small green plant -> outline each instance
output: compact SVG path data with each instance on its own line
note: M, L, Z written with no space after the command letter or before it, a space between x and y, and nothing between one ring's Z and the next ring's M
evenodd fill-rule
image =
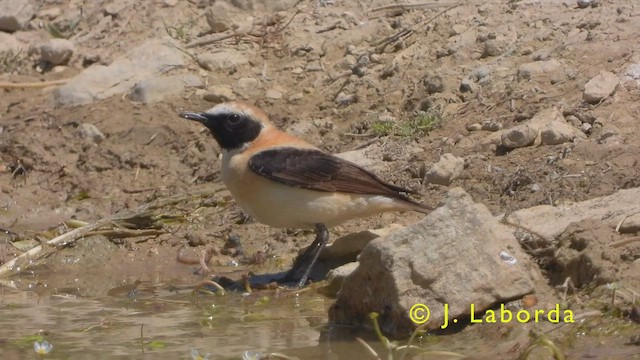
M533 350L540 347L545 348L551 352L554 359L557 360L565 360L565 357L561 350L549 339L544 335L537 336L533 333L529 335L535 338L535 339L521 354L518 359L523 360L528 359L530 355Z
M438 113L430 111L420 111L412 118L408 120L398 122L388 121L376 121L371 126L371 130L375 136L387 136L392 135L402 137L420 137L424 136L441 125L441 115Z
M188 42L191 38L190 34L190 30L195 24L193 20L188 21L190 22L183 23L176 25L169 25L163 22L164 28L166 32L171 38L184 42Z
M74 35L75 31L78 27L82 18L78 17L71 21L62 29L54 24L52 23L46 23L44 26L45 30L54 38L67 39Z
M22 49L11 49L4 51L0 52L0 73L11 73L15 71L22 63L24 59L24 54L22 53Z
M395 355L399 354L399 359L402 360L406 359L410 354L413 356L418 355L422 355L426 357L431 356L435 356L441 358L446 357L454 359L455 358L461 358L465 355L447 351L431 350L426 350L418 346L412 345L412 344L416 337L423 336L426 332L428 322L421 325L414 330L406 345L398 345L396 341L391 341L386 337L383 334L378 323L379 313L373 312L368 315L372 322L373 327L377 337L388 353L386 359L393 360ZM379 359L381 358L374 349L363 340L359 338L356 338L360 344L362 344L369 353Z
M394 122L390 121L376 121L371 125L371 129L373 133L377 136L387 136L392 134L395 126Z

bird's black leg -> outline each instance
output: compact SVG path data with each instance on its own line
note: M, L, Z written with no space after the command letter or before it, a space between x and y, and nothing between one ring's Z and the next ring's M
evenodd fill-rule
M324 224L318 223L316 226L316 238L312 244L307 249L296 261L292 268L285 277L285 279L294 280L296 275L301 269L302 267L306 267L305 271L298 283L298 287L304 286L310 274L310 273L318 258L320 253L327 243L329 236L327 228Z

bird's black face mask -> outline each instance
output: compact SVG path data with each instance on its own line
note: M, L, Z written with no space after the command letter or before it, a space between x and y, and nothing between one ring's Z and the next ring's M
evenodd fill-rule
M220 113L216 114L202 113L182 112L179 117L200 122L209 129L221 148L228 150L237 149L254 140L258 137L262 129L262 125L257 121L248 116L232 112L230 113Z

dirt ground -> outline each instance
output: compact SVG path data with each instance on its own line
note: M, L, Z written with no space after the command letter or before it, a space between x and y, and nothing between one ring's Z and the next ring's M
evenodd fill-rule
M191 55L237 49L251 60L226 72L207 72L188 56L188 66L171 71L198 75L208 85L235 85L240 78L258 78L257 90L237 97L262 107L276 124L333 153L365 148L375 161L375 171L389 182L421 191L421 202L436 206L449 187L461 187L497 215L536 205L581 201L640 185L640 105L640 81L622 80L614 95L592 105L583 101L583 85L603 70L623 77L629 66L639 62L640 6L636 0L600 0L597 7L578 8L573 1L550 0L470 1L454 7L422 8L382 7L392 2L368 1L311 1L262 3L232 2L239 29L253 21L252 35L241 34L207 45L186 48ZM165 275L190 268L175 261L179 248L196 259L206 246L213 249L212 269L248 263L253 271L285 269L299 249L313 240L310 232L270 228L246 218L224 189L207 198L194 198L193 194L220 186L219 148L202 127L177 117L179 110L204 111L215 104L202 99L202 89L190 89L152 104L130 102L125 94L85 105L70 107L54 107L51 88L5 88L0 91L0 227L24 239L52 237L44 230L59 228L71 218L91 223L121 211L134 209L150 201L183 195L193 197L166 212L180 213L179 219L167 222L164 234L121 239L102 258L135 259L163 264ZM16 38L28 45L51 37L47 22L67 29L71 41L81 39L69 64L40 73L36 57L24 53L20 61L0 76L0 81L29 82L70 78L83 71L83 59L93 58L106 65L144 40L171 35L186 46L210 29L204 16L210 1L74 1L66 2L38 1L40 11L61 7L62 13L54 18L36 17ZM507 151L490 141L491 131L467 131L468 125L491 120L508 129L551 107L566 115L578 113L591 118L592 126L586 138L558 145L530 146ZM424 173L446 152L465 158L464 172L448 186L423 184ZM333 237L360 230L419 221L420 214L387 214L350 222L331 231ZM559 60L561 69L524 79L517 74L520 65L544 59ZM416 118L421 110L439 119L424 131L395 131ZM106 137L98 143L81 136L80 125L93 123ZM0 262L21 252L4 242ZM391 132L379 128L386 121L396 122ZM388 39L406 28L411 29L396 39ZM116 6L115 15L105 11L105 6ZM468 78L472 92L460 85ZM268 95L274 88L282 97ZM242 252L233 246L239 240Z

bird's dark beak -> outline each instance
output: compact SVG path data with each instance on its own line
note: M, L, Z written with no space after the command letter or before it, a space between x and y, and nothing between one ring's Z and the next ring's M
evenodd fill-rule
M199 122L204 123L208 120L204 113L184 112L183 112L178 115L182 118Z

